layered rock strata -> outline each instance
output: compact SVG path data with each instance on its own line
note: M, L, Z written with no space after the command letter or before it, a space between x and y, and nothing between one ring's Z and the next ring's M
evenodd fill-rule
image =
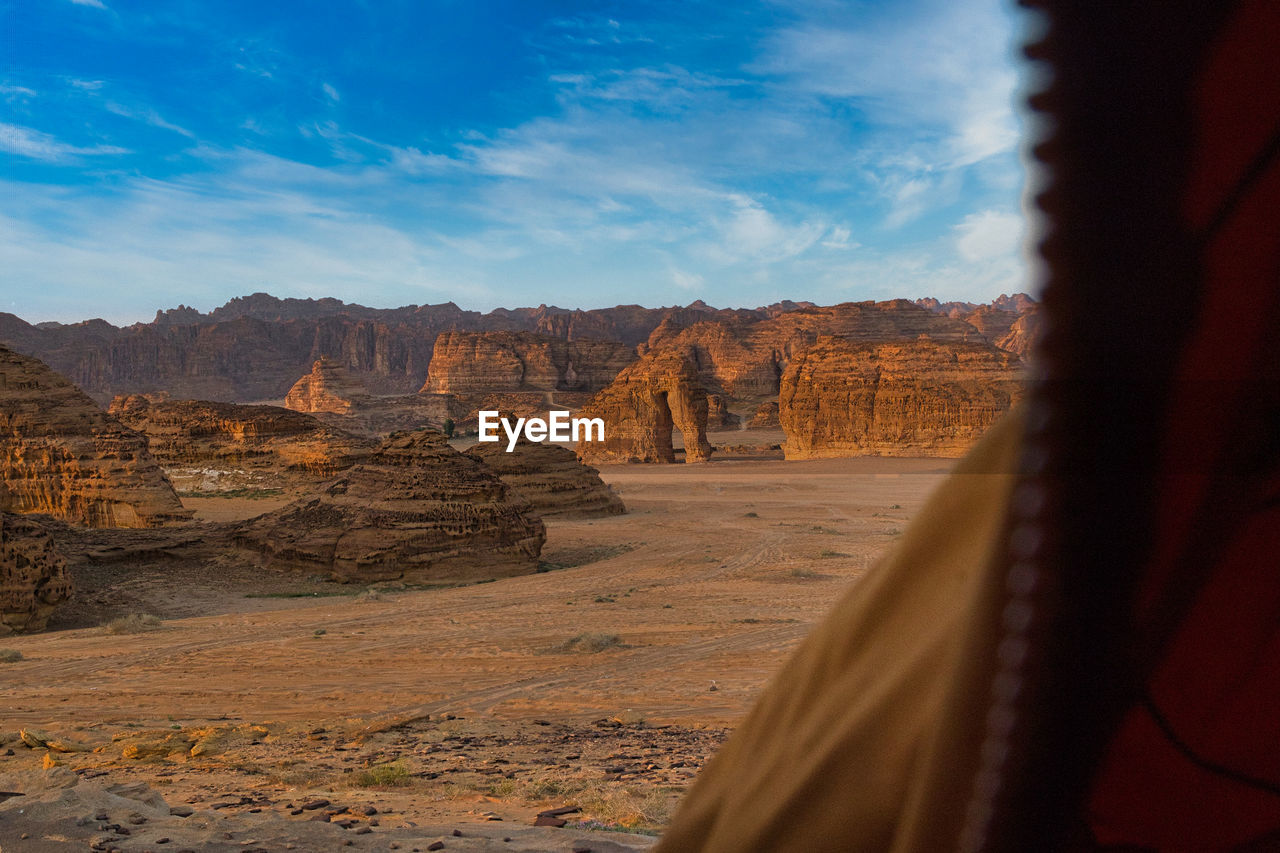
M100 527L149 527L189 519L164 472L148 451L145 437L118 422L81 391L38 360L0 347L0 510L24 513L45 513L76 523Z
M55 607L70 596L72 588L63 557L58 551L47 529L36 520L0 511L0 635L44 630Z
M505 442L476 444L465 453L481 461L505 483L530 502L535 512L545 518L557 517L586 518L620 514L626 512L623 502L600 477L598 470L581 462L570 448L548 442L536 443L521 439L511 452L507 452Z
M784 449L787 459L864 455L922 456L961 456L1020 396L1023 390L1018 357L985 344L920 341L862 346L834 338L824 338L794 359L782 379L778 416L787 437Z
M397 579L417 583L491 579L535 571L545 535L544 526L524 500L475 459L452 450L442 435L428 429L391 435L367 460L342 473L318 494L243 524L233 536L240 546L260 554L268 567L326 574L343 582L368 582Z
M700 381L696 352L665 347L649 353L621 373L610 386L599 393L577 413L578 417L604 419L605 441L580 441L576 451L584 462L674 462L676 457L672 439L673 428L679 429L683 438L686 462L706 461L712 452L706 435L708 415L707 393Z
M587 339L571 340L529 332L494 331L490 332L446 332L437 337L423 392L463 395L497 392L533 391L596 391L608 384L624 368L636 359L634 349L618 341Z
M240 486L278 487L321 482L369 457L377 443L326 425L313 416L275 406L234 404L205 401L173 401L138 394L115 399L109 412L130 427L145 435L151 455L163 466L173 482L185 490L217 492Z

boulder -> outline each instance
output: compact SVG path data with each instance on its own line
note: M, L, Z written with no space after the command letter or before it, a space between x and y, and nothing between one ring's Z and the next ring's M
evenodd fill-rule
M58 551L47 529L35 519L0 512L0 635L44 630L54 608L70 596L72 588L63 557Z
M442 434L429 430L393 434L366 459L329 483L320 493L242 524L233 534L236 544L260 555L267 567L322 573L343 582L367 582L397 579L412 582L483 580L535 571L546 530L526 502L477 460L451 449Z

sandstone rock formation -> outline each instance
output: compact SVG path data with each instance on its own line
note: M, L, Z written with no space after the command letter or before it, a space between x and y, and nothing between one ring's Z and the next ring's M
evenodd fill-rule
M605 441L580 441L576 452L586 462L675 462L672 440L673 427L678 428L683 436L686 462L704 461L710 458L711 448L706 436L708 407L706 390L700 382L697 355L693 350L664 347L646 355L622 372L609 387L603 390L578 412L578 417L603 418L605 425Z
M925 456L960 456L1021 394L1020 365L1016 356L982 343L940 343L926 340L864 346L835 338L824 338L794 359L782 379L779 417L787 438L784 450L787 459L864 455Z
M145 438L117 421L72 384L39 361L0 347L0 511L46 513L70 521L97 527L149 527L190 518L163 472L148 451Z
M475 459L453 451L439 432L421 430L392 435L365 461L341 474L318 494L246 523L234 534L236 543L263 556L266 566L326 574L339 581L364 582L399 579L414 583L488 579L534 571L546 531L527 503Z
M495 392L576 390L594 392L605 386L624 368L636 358L633 348L617 341L584 339L571 340L530 332L495 331L491 332L444 332L436 340L423 392L463 395Z
M0 512L0 635L43 630L55 606L70 596L72 587L65 566L65 560L58 552L51 537L45 527L33 519Z
M825 334L864 344L914 340L922 337L941 342L983 341L977 329L965 322L934 313L903 299L885 302L843 303L835 306L798 308L764 320L748 318L705 320L684 328L670 318L655 330L646 345L650 353L671 347L694 351L699 380L709 394L723 395L725 410L744 420L751 417L761 404L777 398L781 376L792 359Z
M626 511L621 499L601 480L598 470L579 461L574 452L566 447L548 442L536 443L521 439L511 452L507 452L505 441L496 443L480 443L466 451L468 455L480 460L505 483L530 502L538 516L584 518L620 514Z
M770 401L760 405L747 424L751 428L776 428L780 426L779 417L779 406L777 401Z
M285 397L285 407L297 411L315 415L328 424L355 433L368 436L384 436L394 431L412 430L428 426L439 427L447 420L457 420L465 416L465 405L451 395L422 393L418 394L374 396L343 365L326 356L313 362L311 371L296 382Z
M311 372L300 378L291 388L285 397L285 407L298 412L313 413L325 412L339 414L345 414L370 396L363 386L353 380L339 363L325 355L313 363Z
M234 404L204 401L175 401L140 395L116 398L109 411L122 422L146 436L151 454L165 469L172 481L184 490L217 492L243 486L266 488L286 487L325 480L368 457L377 443L326 425L313 416L274 406Z
M1018 355L1025 361L1029 358L1042 332L1043 315L1038 308L1033 306L1019 315L1017 319L1012 323L1007 333L994 342L1000 348Z

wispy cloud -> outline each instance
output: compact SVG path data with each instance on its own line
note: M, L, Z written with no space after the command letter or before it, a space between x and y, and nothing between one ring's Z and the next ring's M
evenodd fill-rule
M330 103L337 103L341 101L341 96L337 89L328 82L324 82L321 87L324 94Z
M73 4L83 6L106 10L107 6L100 0L70 0Z
M77 146L59 140L50 134L30 128L6 123L0 123L0 151L52 163L65 163L73 161L82 155L89 156L117 155L130 153L129 149L111 145Z
M109 100L104 106L107 111L117 115L139 121L151 126L175 132L189 138L195 138L191 131L165 120L155 109L147 107L131 107Z

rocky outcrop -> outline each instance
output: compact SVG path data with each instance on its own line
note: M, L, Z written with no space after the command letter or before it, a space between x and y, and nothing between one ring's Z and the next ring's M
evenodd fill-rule
M326 425L313 416L275 406L234 404L205 401L176 401L141 395L116 398L109 411L122 422L146 436L149 450L179 488L196 492L218 492L245 486L284 487L318 483L367 458L377 443Z
M1000 348L1018 355L1025 361L1029 359L1042 332L1043 315L1038 308L1033 306L1021 314L1011 325L1007 333L998 339L995 343Z
M350 371L333 359L322 357L313 363L311 371L296 382L285 397L285 407L297 411L315 415L328 424L353 433L368 436L384 436L392 432L431 427L439 428L448 420L457 420L465 416L465 406L451 395L441 394L372 395Z
M576 452L586 462L675 462L672 439L673 427L679 429L683 438L686 462L704 461L710 458L711 448L706 436L708 411L707 392L700 382L696 352L666 347L649 353L621 373L610 386L602 391L577 413L579 417L604 419L605 441L581 441Z
M260 555L268 567L326 574L341 582L365 582L398 579L413 583L483 580L535 571L546 530L525 501L475 459L454 451L439 432L420 430L392 435L365 461L342 473L318 494L246 523L234 534L238 545Z
M73 522L100 527L148 527L189 519L168 479L147 449L146 439L100 409L94 401L38 360L0 348L0 510L24 513L45 513Z
M572 341L548 335L528 332L443 332L436 340L423 392L463 395L498 392L535 391L596 391L608 384L624 368L636 358L633 348L616 341L578 338Z
M968 323L934 313L905 300L847 303L826 307L803 307L766 319L705 320L685 328L668 319L651 335L646 348L651 352L672 348L692 351L698 368L698 381L710 394L723 396L724 410L740 420L749 419L761 404L777 398L781 377L793 358L825 335L865 344L926 339L942 342L983 341L980 331Z
M1020 364L1015 356L986 344L921 341L863 346L835 338L824 338L793 360L782 380L779 418L787 437L784 448L787 459L864 455L923 456L961 456L1021 394Z
M748 428L776 428L780 426L779 417L779 406L777 401L770 401L760 405L748 423Z
M55 547L52 537L43 525L32 519L0 511L0 635L43 630L55 607L70 596L72 588L65 566L65 560Z
M530 502L535 512L544 518L555 517L586 518L620 514L626 511L621 499L601 480L598 470L579 461L574 452L566 447L548 442L536 443L521 439L511 452L507 452L506 442L480 443L466 451L468 455L480 460L505 483Z
M370 396L360 384L351 378L345 368L327 356L316 360L312 366L311 372L301 377L291 388L285 397L284 404L286 408L305 413L325 413L346 414L354 407L366 402Z

